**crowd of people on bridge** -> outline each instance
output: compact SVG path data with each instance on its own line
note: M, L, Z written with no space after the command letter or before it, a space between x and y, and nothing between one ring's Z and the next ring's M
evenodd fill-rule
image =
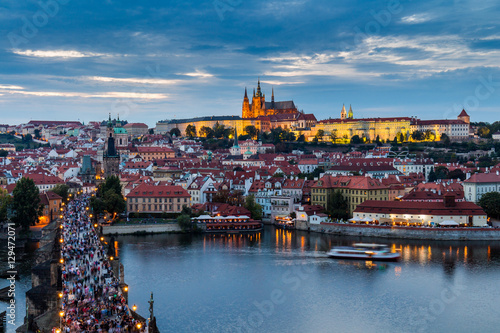
M62 273L63 288L62 293L61 329L62 333L77 332L142 332L146 329L144 324L133 318L125 298L119 288L119 282L114 274L104 246L88 216L86 208L88 203L88 198L84 196L74 200L67 205L62 225L61 256L63 264Z

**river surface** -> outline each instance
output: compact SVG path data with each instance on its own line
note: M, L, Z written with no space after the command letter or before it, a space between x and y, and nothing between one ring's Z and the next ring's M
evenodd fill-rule
M467 243L349 238L295 231L288 231L266 227L262 233L254 235L180 235L171 234L140 236L121 236L116 238L118 255L125 268L125 280L129 285L129 305L136 304L138 313L149 318L149 294L154 291L154 312L161 333L170 332L498 332L500 325L500 242L483 242ZM351 244L356 241L386 243L403 254L399 263L383 263L329 259L325 254L332 246Z

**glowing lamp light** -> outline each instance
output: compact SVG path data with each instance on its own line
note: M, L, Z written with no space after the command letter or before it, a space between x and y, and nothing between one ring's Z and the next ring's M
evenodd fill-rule
M113 259L114 261L114 257L112 255L109 259L112 261Z
M103 241L104 239L104 237L101 237L100 240Z
M97 228L99 226L96 224L94 224L94 227Z
M141 329L142 325L141 323L137 323L136 327L139 329Z
M62 237L59 241L61 243L65 242L64 241Z
M137 306L135 304L132 306L132 310L135 312L137 310Z
M60 311L59 314L60 317L64 317L65 314L64 311Z
M63 293L61 292L58 294L59 298L62 298L63 297Z
M64 259L62 257L60 260L61 265L62 264L64 263Z
M126 285L124 288L125 293L126 292L128 292L128 288Z

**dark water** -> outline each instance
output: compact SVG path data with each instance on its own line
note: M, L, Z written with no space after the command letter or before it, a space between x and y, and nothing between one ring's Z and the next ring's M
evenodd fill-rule
M7 332L14 332L17 327L23 324L26 313L26 292L31 289L32 284L31 277L31 270L34 260L34 252L38 247L38 243L29 243L23 248L18 248L15 250L16 254L16 266L20 279L16 280L15 289L15 325L9 324L7 326ZM0 272L8 269L7 253L7 240L1 238L0 253L0 258L2 259L0 263ZM9 313L8 309L9 303L4 302L0 302L0 312L6 311ZM0 279L0 289L10 285L9 281L5 279Z
M346 245L361 239L286 231L267 227L261 235L180 235L124 236L118 238L119 257L125 268L125 278L130 287L129 304L137 304L139 313L148 318L150 291L154 292L154 309L160 331L165 332L493 332L500 332L500 242L459 243L420 241L391 241L365 238L361 241L386 242L402 252L402 261L386 264L358 261L344 261L327 258L324 252L336 245Z

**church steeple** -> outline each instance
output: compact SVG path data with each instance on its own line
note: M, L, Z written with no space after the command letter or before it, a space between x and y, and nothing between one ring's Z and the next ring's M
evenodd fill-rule
M349 112L347 117L349 118L347 119L353 119L353 112L351 104L350 107Z
M341 119L346 119L347 117L347 112L345 108L345 107L344 103L341 111Z
M260 77L258 80L257 95L257 97L262 97L262 95L260 83Z
M247 89L245 86L245 93L244 98L248 98L247 93Z
M235 125L234 132L234 143L233 147L238 148L239 148L238 137L237 133L237 129Z
M271 105L271 109L273 109L274 111L275 107L274 92L274 88L272 88L272 92Z

